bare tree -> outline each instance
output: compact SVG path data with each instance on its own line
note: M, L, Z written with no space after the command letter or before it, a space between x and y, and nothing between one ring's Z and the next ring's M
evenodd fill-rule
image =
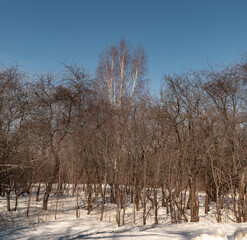
M145 53L143 48L138 48L133 52L128 43L124 39L119 42L119 45L112 46L107 50L100 56L100 62L97 71L97 84L102 95L102 96L106 98L114 108L121 108L123 100L127 98L128 105L130 105L134 99L135 94L138 89L143 83L143 78L146 71L146 58Z
M10 195L12 191L15 191L16 198L15 211L17 208L18 198L23 191L27 190L28 172L30 156L26 146L27 141L26 136L28 116L29 116L28 100L24 85L24 79L25 75L19 69L17 65L9 68L3 69L0 73L0 174L0 191L2 194L7 196L7 208L9 212L11 210L10 203Z

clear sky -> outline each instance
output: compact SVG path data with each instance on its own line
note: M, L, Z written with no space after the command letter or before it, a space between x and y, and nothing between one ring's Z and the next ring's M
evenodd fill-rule
M110 45L116 43L123 37L134 46L143 46L146 50L148 58L148 67L149 71L147 75L151 80L152 88L158 88L163 74L183 71L187 69L199 69L208 64L226 64L239 60L242 53L247 51L247 0L0 0L0 65L6 65L16 62L23 66L24 70L30 72L40 72L48 70L56 71L62 68L60 62L71 63L77 63L89 70L92 74L97 66L99 54Z

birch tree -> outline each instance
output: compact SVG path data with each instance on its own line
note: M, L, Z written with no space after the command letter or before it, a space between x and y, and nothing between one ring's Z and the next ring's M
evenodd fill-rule
M118 45L111 46L105 51L100 55L99 65L97 69L97 85L99 89L101 94L110 102L111 106L116 109L122 107L123 100L127 98L128 105L132 104L138 85L145 83L143 78L146 71L146 58L144 49L140 47L134 50L132 50L129 44L123 38Z

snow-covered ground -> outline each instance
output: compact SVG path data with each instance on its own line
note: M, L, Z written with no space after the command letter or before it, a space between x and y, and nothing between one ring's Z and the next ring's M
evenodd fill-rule
M223 223L219 224L211 223L193 223L171 224L150 225L144 226L127 226L117 227L117 225L112 223L96 221L91 217L85 215L77 219L73 217L61 220L55 220L39 224L34 227L17 227L9 229L2 229L0 233L0 239L121 239L125 240L132 239L140 239L144 240L157 239L170 240L174 239L181 240L190 239L202 233L213 234L215 233L217 229L221 229L224 234L226 234L229 240L234 239L234 233L240 224L243 230L247 230L247 224Z
M142 215L141 210L137 215L136 220L137 224L132 224L132 212L131 205L126 212L126 225L118 227L115 221L115 215L114 206L107 204L104 219L103 221L99 221L99 211L96 207L89 216L84 208L80 209L80 217L76 219L75 215L76 197L69 194L67 196L63 196L58 199L54 194L50 199L48 211L42 211L41 208L42 201L36 202L33 195L29 218L26 217L26 209L28 197L20 197L18 211L6 212L6 198L0 197L0 239L127 239L145 239L182 240L191 239L203 233L212 235L219 229L226 235L229 240L233 240L235 231L241 226L242 230L247 232L247 223L237 224L231 221L229 212L223 219L223 223L217 223L215 212L212 210L207 216L203 212L203 201L201 201L200 219L200 223L187 223L173 224L169 223L169 218L162 207L159 210L159 225L153 225L153 218L151 210L146 226L141 226L141 221ZM80 205L83 206L85 200L82 196L80 199Z

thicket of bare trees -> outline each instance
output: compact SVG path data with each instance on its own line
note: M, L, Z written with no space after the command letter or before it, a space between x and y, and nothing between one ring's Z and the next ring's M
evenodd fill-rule
M101 55L95 80L91 78L83 68L76 65L64 65L64 71L58 74L45 74L37 76L27 76L16 66L0 69L0 194L6 198L8 211L16 210L18 206L18 199L23 193L31 194L33 186L38 186L36 201L43 201L43 209L47 210L50 196L52 192L52 186L56 185L57 198L64 193L67 184L73 184L77 199L82 190L88 198L86 207L89 215L95 205L96 199L100 199L100 220L104 219L104 208L108 198L116 207L116 221L118 225L125 224L125 211L128 204L133 204L133 224L137 210L142 212L144 226L151 205L154 211L154 223L158 225L159 207L160 203L171 217L173 223L188 221L199 222L199 206L198 191L206 192L205 213L209 211L210 202L215 202L217 207L217 220L221 222L222 212L226 206L225 198L231 196L230 206L234 212L236 222L247 221L246 197L247 145L247 61L219 70L212 68L202 71L164 76L159 98L155 98L148 93L145 80L146 58L143 49L131 49L128 43L122 39L119 44L111 47ZM41 183L46 186L41 200L39 196ZM16 197L15 206L10 206L10 195ZM80 206L77 200L76 216L79 217L78 210Z

